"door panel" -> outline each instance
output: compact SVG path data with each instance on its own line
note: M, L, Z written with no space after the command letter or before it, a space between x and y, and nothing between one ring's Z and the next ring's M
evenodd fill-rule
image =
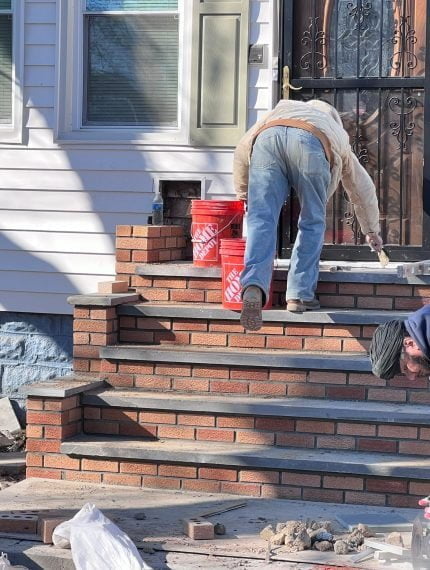
M376 185L380 205L382 233L394 259L417 259L430 256L428 224L428 216L423 210L424 117L426 77L426 20L428 9L426 0L301 0L284 3L284 37L290 29L290 39L284 42L284 64L291 67L291 84L302 89L289 92L292 98L303 100L322 98L336 107L350 136L352 148ZM328 258L361 259L375 259L363 245L364 241L356 221L351 204L340 186L328 205L324 255ZM293 200L282 216L281 257L288 257L294 237L298 209Z

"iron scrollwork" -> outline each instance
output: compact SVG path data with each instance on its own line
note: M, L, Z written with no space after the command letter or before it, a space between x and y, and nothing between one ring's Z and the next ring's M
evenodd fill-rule
M400 49L392 55L390 62L393 69L401 71L404 76L405 73L405 66L410 70L416 68L418 61L413 49L413 45L417 43L416 31L410 26L410 16L401 16L398 28L395 30L391 41L394 45L398 44Z
M401 149L405 152L407 152L407 145L408 137L412 136L416 125L414 121L410 119L409 115L416 109L418 102L414 97L410 96L403 99L397 96L392 96L388 101L388 106L393 113L398 116L398 120L392 121L390 123L391 132L397 139L399 143L399 149Z
M309 70L312 64L319 70L324 70L327 66L327 58L324 52L324 47L326 44L326 38L325 31L319 28L320 17L309 18L309 24L308 29L303 32L301 43L310 50L303 55L300 60L300 67L305 70Z

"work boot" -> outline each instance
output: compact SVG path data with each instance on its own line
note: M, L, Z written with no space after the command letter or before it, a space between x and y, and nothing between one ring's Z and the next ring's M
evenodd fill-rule
M320 308L320 302L315 298L310 301L302 301L299 299L293 299L287 300L287 310L291 312L303 312L311 310L316 310Z
M242 297L243 305L240 320L241 324L246 330L255 331L259 330L262 325L262 290L256 286L248 286L243 293Z

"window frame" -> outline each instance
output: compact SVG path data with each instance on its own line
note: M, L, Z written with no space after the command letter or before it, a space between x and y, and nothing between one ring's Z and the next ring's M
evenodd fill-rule
M22 144L23 138L23 92L24 86L23 81L24 59L23 39L24 37L24 2L12 0L11 5L11 10L1 10L0 14L11 14L12 18L12 88L11 92L12 104L11 123L4 124L0 124L0 143L11 144Z
M103 12L86 12L85 7L85 0L74 1L60 0L59 10L58 47L57 110L55 140L68 142L136 144L186 144L189 138L191 55L191 25L192 15L191 4L185 0L178 0L179 26L178 126L174 127L116 126L83 125L83 120L85 72L84 27L85 14L97 14ZM136 12L128 11L113 11L108 13L131 15Z

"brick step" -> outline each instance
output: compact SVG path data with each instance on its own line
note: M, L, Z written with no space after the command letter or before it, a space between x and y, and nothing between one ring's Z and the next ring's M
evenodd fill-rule
M329 354L275 350L232 349L228 351L211 348L187 346L188 347L141 345L112 345L114 346L97 347L101 358L100 365L101 377L114 387L137 388L152 390L246 395L250 396L295 397L325 398L339 400L362 400L420 404L427 404L430 400L427 378L419 378L412 382L401 376L386 381L373 376L370 371L370 362L366 356L359 354L333 353Z
M211 492L237 493L260 497L279 497L295 499L404 507L416 506L418 498L430 492L430 459L412 456L402 457L390 454L338 451L285 449L270 447L247 445L236 446L228 443L167 440L151 442L132 439L105 436L101 437L83 435L61 443L61 455L57 459L57 467L50 470L51 477L151 488L164 488ZM31 476L37 476L38 468L31 468Z
M116 390L107 390L87 392L81 396L81 403L84 408L84 432L94 434L105 434L142 437L228 442L235 444L252 444L304 448L386 452L404 454L428 455L430 451L430 420L427 406L396 405L383 403L313 400L296 398L288 399L245 398L236 396L196 395Z
M333 272L328 269L341 264L338 262L321 262L317 292L322 307L414 311L430 300L430 276L422 276L405 278L397 276L397 268L393 266L383 269L375 264L372 268L364 267L360 264L348 263L343 269ZM136 275L131 275L131 285L144 300L177 303L189 302L200 303L221 303L221 269L217 267L202 268L193 266L192 262L178 262L180 263L134 264L126 270ZM285 294L288 271L283 268L274 268L274 306L285 306Z
M367 352L374 330L380 324L396 318L406 318L409 313L403 312L368 310L330 309L300 313L294 313L281 309L263 311L264 326L257 333L246 332L240 324L240 312L225 309L219 304L182 303L178 304L152 302L133 305L124 305L118 308L119 322L119 341L128 343L165 344L252 348L285 349L310 351Z

